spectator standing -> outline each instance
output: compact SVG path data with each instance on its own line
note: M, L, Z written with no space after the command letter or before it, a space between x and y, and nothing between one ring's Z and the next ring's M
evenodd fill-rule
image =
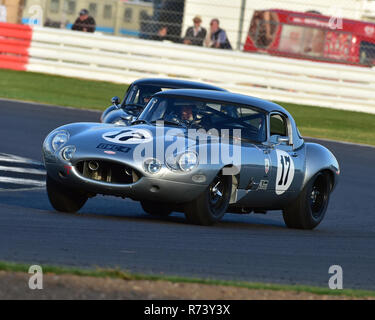
M169 40L171 40L168 37L168 26L164 25L161 25L159 31L158 29L157 35L155 35L152 39L160 41Z
M182 24L185 0L163 0L158 11L156 15L156 21L158 22L157 35L157 40L165 40L175 42L181 42Z
M220 24L219 20L215 18L211 20L210 25L210 32L208 40L208 46L214 48L228 49L232 49L232 47L227 36L226 31L220 28L219 24Z
M207 32L205 28L201 27L202 20L200 16L195 16L193 20L194 26L189 27L186 32L183 42L185 44L191 45L202 46L207 33Z
M72 30L80 31L85 32L91 32L91 33L95 32L96 27L96 23L93 17L89 16L89 11L86 9L82 9L79 14L79 16L76 20L72 27Z

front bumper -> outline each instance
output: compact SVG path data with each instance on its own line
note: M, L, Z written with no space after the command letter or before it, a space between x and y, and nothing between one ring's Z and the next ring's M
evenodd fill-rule
M134 183L128 184L117 184L89 179L80 175L76 168L62 163L49 163L45 163L48 175L52 178L68 187L78 189L88 193L128 197L134 200L144 200L165 202L178 204L191 201L198 197L207 188L206 184L187 183L161 179L144 176Z

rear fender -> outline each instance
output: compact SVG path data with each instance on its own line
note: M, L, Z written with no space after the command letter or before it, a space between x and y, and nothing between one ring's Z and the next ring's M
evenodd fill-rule
M326 171L330 173L330 177L332 186L332 191L337 184L340 172L339 164L336 158L329 149L323 146L315 143L306 143L306 166L304 179L303 183L302 188L303 189L311 178L316 174L321 171Z

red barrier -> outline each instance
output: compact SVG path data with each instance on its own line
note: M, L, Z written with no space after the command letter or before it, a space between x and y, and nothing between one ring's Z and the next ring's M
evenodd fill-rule
M28 56L28 50L30 46L30 41L18 41L11 39L1 39L0 37L0 52L10 53L15 54L24 55Z
M0 23L0 36L11 38L22 39L27 40L31 40L32 36L32 29L31 27L27 25L23 25L6 23Z
M32 29L30 26L6 23L0 23L0 68L6 69L19 70L25 70L28 63L29 54L28 49L30 48L32 36Z
M26 71L26 67L28 62L28 57L22 56L18 56L4 55L0 54L0 69L9 69L13 70Z

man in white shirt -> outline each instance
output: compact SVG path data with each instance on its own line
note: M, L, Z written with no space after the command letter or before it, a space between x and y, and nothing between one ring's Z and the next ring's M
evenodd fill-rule
M200 26L202 21L201 17L199 16L195 16L193 20L194 24L194 26L188 28L182 43L190 45L202 46L207 33L206 29Z

